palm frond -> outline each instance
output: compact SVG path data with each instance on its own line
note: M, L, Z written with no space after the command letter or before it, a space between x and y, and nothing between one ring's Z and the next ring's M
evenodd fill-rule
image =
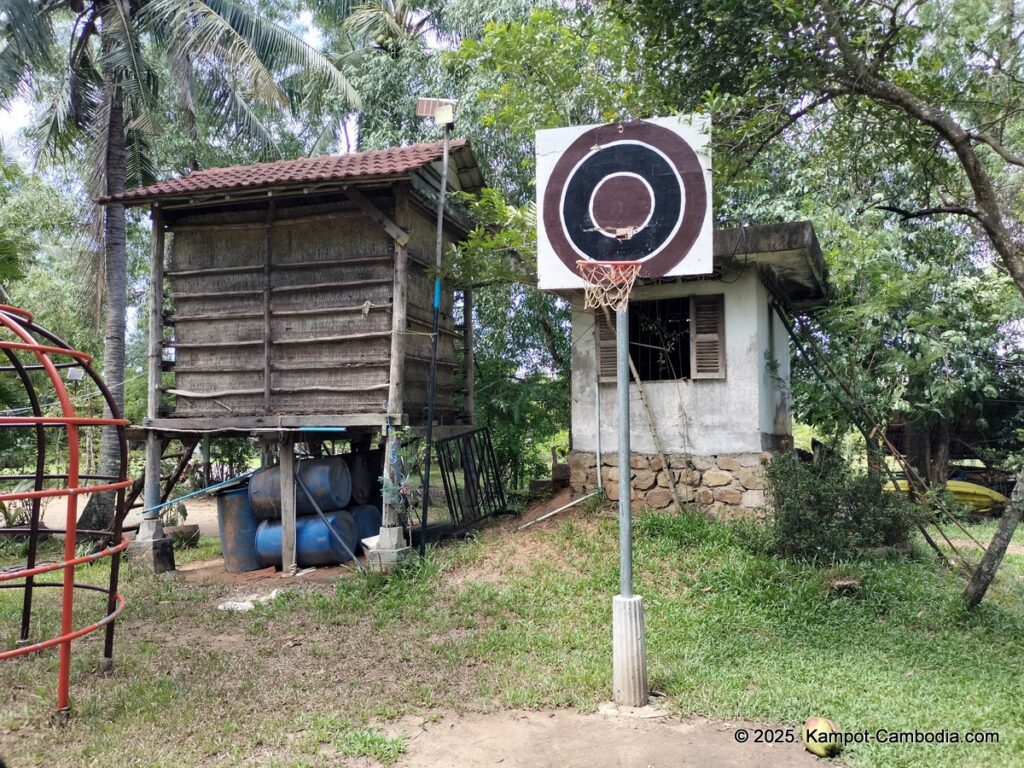
M348 0L312 0L307 3L322 27L334 28L340 26L351 13L357 4Z
M283 107L288 105L287 95L278 84L278 78L294 69L306 69L322 78L324 83L351 103L358 104L358 97L345 75L325 56L293 33L281 26L260 18L250 9L233 0L153 0L143 12L145 21L152 25L185 30L180 36L181 45L189 50L198 59L210 58L231 71L232 76L249 83L257 99Z
M269 154L279 158L283 156L273 131L260 117L253 106L248 102L238 88L218 73L213 73L211 80L202 85L205 98L211 107L217 128L222 131L229 127L235 128L241 135L256 142Z
M111 2L103 18L103 49L100 62L103 72L112 74L116 85L121 91L127 117L141 130L152 133L156 131L157 122L154 111L157 100L157 77L155 71L144 58L136 24L128 17L122 2Z
M49 68L52 64L53 16L61 4L54 2L36 2L32 0L0 0L0 81L0 103L6 104L23 86L27 77L37 70Z

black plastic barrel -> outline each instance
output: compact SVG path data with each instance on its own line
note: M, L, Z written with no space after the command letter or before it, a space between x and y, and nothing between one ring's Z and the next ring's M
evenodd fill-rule
M362 505L354 507L349 510L353 517L356 525L358 541L375 536L379 534L382 522L382 513L379 507L371 505Z
M300 460L296 462L296 473L316 500L322 511L345 509L350 502L352 489L351 474L343 456L330 456L324 458ZM278 519L281 515L281 495L280 468L276 465L257 471L249 481L249 499L256 516L263 519ZM315 514L315 508L301 488L296 483L296 516Z
M301 567L322 566L345 562L351 559L347 551L329 530L319 515L298 518L296 522L296 562ZM281 565L281 520L264 520L258 527L255 547L261 565ZM326 513L325 517L333 530L345 543L350 551L354 553L356 546L356 527L352 514L343 510Z
M257 556L255 542L257 528L260 522L256 517L250 504L248 487L243 485L217 494L217 510L221 545L226 571L234 573L252 571L264 567Z

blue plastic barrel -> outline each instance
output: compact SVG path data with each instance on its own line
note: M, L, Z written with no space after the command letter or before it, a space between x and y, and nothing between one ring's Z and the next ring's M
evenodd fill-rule
M248 489L245 485L222 492L217 495L217 510L221 547L226 570L233 573L252 571L264 567L257 555L255 541L258 526L260 522L255 515L249 501Z
M349 468L343 456L330 456L324 458L300 460L296 462L296 473L316 500L322 511L345 509L351 500L352 484ZM280 468L276 465L257 471L251 478L249 484L250 503L257 517L265 519L278 519L281 514L281 495ZM301 488L296 483L296 515L301 516L315 514L315 508Z
M349 510L353 517L356 525L357 533L357 538L360 543L363 539L378 535L380 531L382 520L382 512L378 507L371 505L363 505L354 507Z
M301 567L330 565L347 561L351 559L345 549L329 531L319 515L298 518L296 524L297 554L297 564ZM262 566L281 565L281 522L277 520L264 520L257 528L255 546L257 556ZM324 514L333 529L338 534L354 553L357 541L355 523L351 514L344 509Z

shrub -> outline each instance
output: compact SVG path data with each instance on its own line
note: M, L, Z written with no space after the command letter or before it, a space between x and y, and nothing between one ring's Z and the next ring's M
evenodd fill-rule
M768 464L766 475L767 495L774 510L773 539L777 554L796 559L813 560L847 559L861 550L885 546L897 546L906 542L912 521L911 507L902 494L884 492L878 479L854 471L839 457L829 454L813 464L800 461L795 454L780 454Z

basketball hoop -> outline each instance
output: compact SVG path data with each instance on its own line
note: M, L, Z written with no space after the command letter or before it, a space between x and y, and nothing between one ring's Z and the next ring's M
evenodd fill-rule
M643 266L643 261L610 261L580 260L577 263L578 272L585 282L585 305L588 310L604 307L617 311L626 307L633 286Z

